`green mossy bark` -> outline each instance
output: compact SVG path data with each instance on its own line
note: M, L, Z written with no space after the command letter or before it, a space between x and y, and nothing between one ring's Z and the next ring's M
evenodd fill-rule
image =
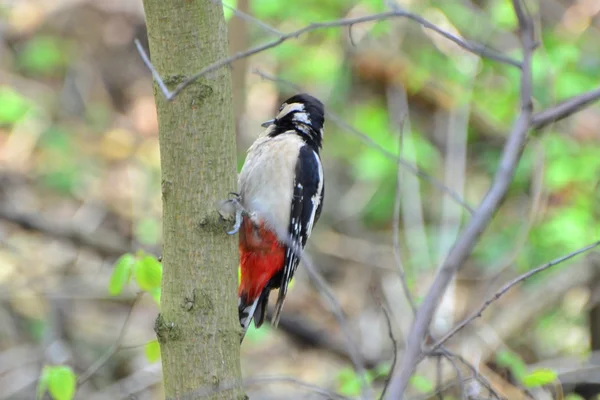
M163 271L161 312L155 326L161 349L166 399L244 399L243 391L239 386L241 379L239 356L240 333L236 305L237 268L238 262L235 239L226 235L227 227L220 220L214 204L236 188L236 162L230 69L221 68L191 85L171 102L166 101L155 85L155 98L157 103L162 174L163 216ZM227 56L227 31L221 6L210 0L144 0L152 63L170 88L207 65Z

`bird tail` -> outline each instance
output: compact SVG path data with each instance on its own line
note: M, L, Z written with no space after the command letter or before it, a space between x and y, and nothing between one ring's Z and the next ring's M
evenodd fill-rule
M254 320L255 327L258 328L263 324L266 313L266 307L268 303L268 298L270 290L269 286L265 288L262 293L252 301L248 301L246 296L243 293L238 299L238 307L240 324L243 329L241 340L242 342L243 340L252 320Z

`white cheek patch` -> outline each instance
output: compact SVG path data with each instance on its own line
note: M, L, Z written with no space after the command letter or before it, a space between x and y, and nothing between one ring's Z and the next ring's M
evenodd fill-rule
M289 113L298 111L303 112L305 111L304 106L303 104L299 103L294 103L290 104L286 104L279 114L277 115L276 119L280 119L282 118Z
M310 125L311 123L311 121L309 115L305 112L298 112L294 114L293 121L294 121L306 124L306 125Z

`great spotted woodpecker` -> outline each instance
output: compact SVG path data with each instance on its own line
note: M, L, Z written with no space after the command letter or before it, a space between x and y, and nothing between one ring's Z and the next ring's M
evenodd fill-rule
M239 200L244 211L239 234L239 247L241 267L241 281L238 291L238 303L240 323L245 333L253 319L256 327L260 327L264 321L270 290L279 289L278 296L272 319L273 325L277 326L289 284L299 263L299 253L304 247L321 212L324 194L324 175L319 153L322 146L324 118L324 106L319 100L307 94L298 94L288 99L282 104L276 117L262 124L266 129L250 147L238 180Z

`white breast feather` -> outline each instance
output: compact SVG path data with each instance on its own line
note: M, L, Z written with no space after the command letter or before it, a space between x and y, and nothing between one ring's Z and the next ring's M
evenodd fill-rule
M293 192L293 185L296 165L300 148L306 144L293 132L278 135L274 138L262 136L249 148L247 157L239 177L239 193L241 197L243 206L250 212L255 212L280 235L286 235L290 221L290 208Z

